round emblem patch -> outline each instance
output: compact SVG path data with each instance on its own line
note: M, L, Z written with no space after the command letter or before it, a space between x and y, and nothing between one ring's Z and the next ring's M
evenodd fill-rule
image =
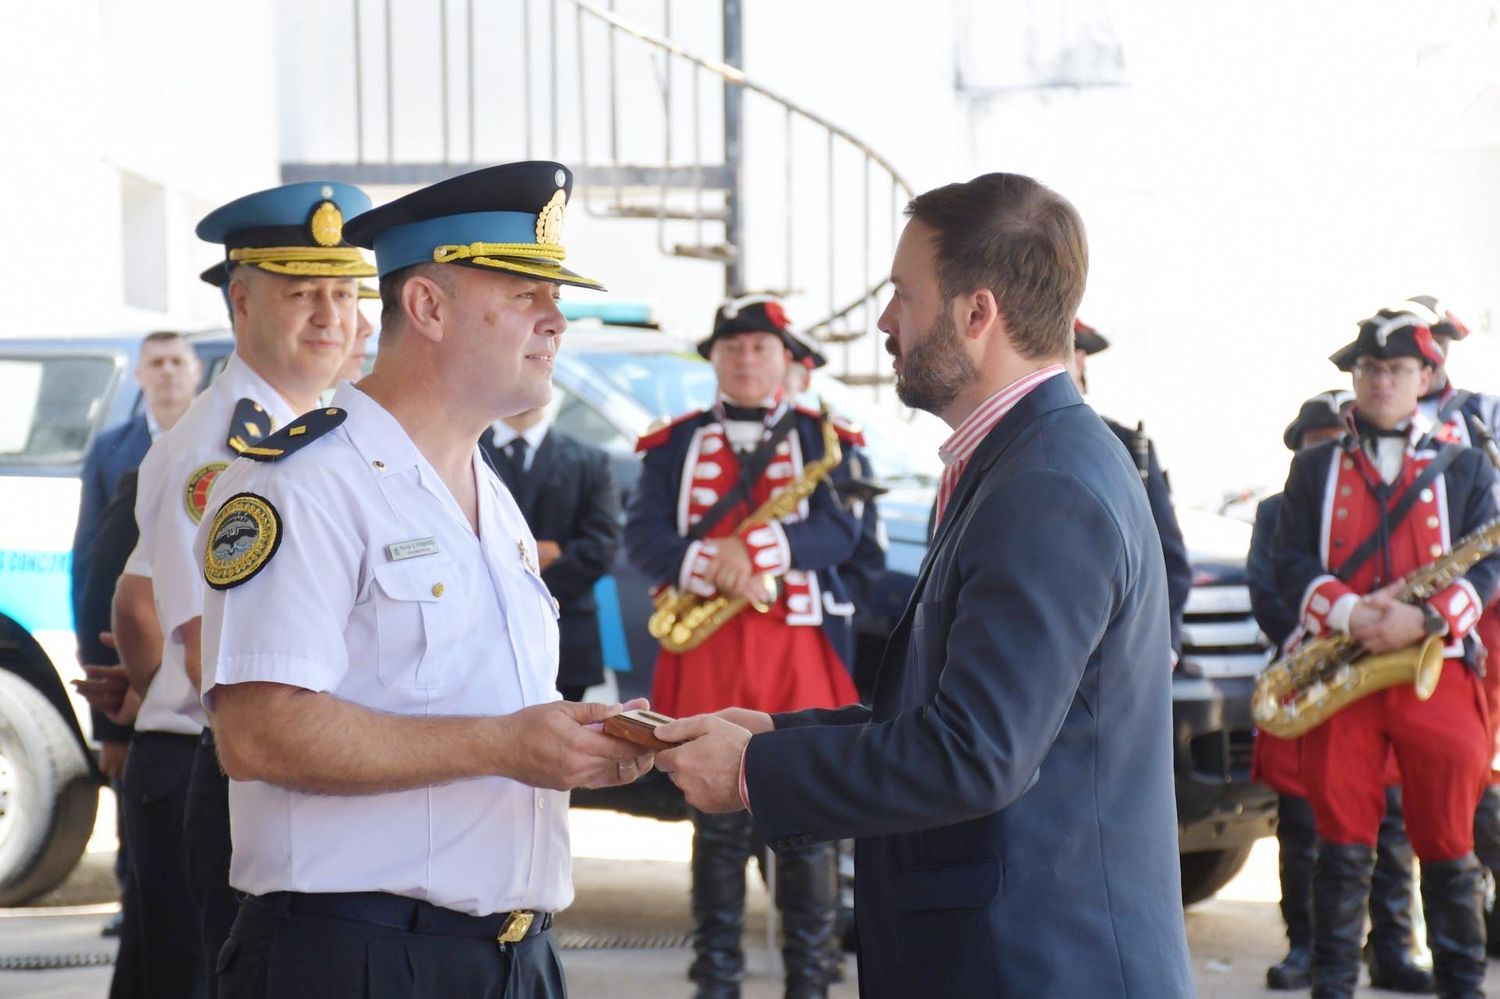
M332 201L324 201L318 205L311 218L309 225L311 236L317 245L325 247L337 246L342 240L342 213Z
M267 564L278 548L281 538L281 521L275 508L264 498L252 493L239 493L227 500L220 509L212 525L204 555L204 577L209 586L220 590L227 589L249 580Z
M185 509L194 524L200 523L206 509L207 499L213 483L219 474L227 468L227 462L216 461L204 464L193 471L189 476L186 483L183 496Z

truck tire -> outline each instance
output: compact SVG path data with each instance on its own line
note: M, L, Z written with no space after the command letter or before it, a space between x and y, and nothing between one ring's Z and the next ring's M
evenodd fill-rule
M1253 845L1247 845L1220 850L1180 854L1180 859L1183 905L1189 906L1210 898L1226 885L1241 870L1249 855Z
M0 670L0 906L13 906L26 902L57 886L73 871L92 833L98 804L98 786L72 730L45 696L16 675Z

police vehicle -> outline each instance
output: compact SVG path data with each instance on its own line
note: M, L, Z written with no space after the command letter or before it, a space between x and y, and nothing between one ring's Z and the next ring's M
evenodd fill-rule
M142 336L63 339L0 339L0 906L14 905L48 891L73 871L95 825L100 778L86 738L89 728L87 707L65 681L80 677L70 602L71 545L77 518L82 460L95 434L130 419L141 410L142 398L132 375ZM192 336L205 371L216 370L233 347L227 332Z

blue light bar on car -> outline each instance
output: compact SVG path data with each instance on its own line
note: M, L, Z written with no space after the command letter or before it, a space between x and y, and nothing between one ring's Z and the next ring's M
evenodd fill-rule
M654 328L658 326L654 304L644 302L620 301L601 301L585 299L566 299L559 303L562 313L569 322L588 319L596 319L607 325L633 326Z

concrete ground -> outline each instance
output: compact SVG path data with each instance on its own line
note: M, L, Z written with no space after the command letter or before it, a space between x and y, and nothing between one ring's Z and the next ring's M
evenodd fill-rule
M691 995L684 973L688 964L690 826L578 809L572 814L578 901L556 921L571 994L576 999L672 999ZM1264 988L1264 969L1283 954L1285 943L1277 910L1276 849L1274 840L1262 840L1244 870L1216 898L1189 911L1186 918L1195 976L1202 999L1243 999L1275 995ZM19 957L41 957L57 964L109 961L114 943L99 936L100 925L117 908L111 870L113 843L113 802L106 792L101 802L99 826L82 865L60 889L30 908L0 910L0 966L11 966ZM0 971L0 996L33 999L100 999L107 995L111 966L101 963L93 967ZM779 978L765 944L766 895L757 877L751 876L747 943L750 972L744 999L768 999L780 995ZM836 999L852 999L858 994L851 957L847 979L830 993ZM1492 964L1488 983L1500 996L1500 965ZM1370 997L1390 994L1365 989Z

